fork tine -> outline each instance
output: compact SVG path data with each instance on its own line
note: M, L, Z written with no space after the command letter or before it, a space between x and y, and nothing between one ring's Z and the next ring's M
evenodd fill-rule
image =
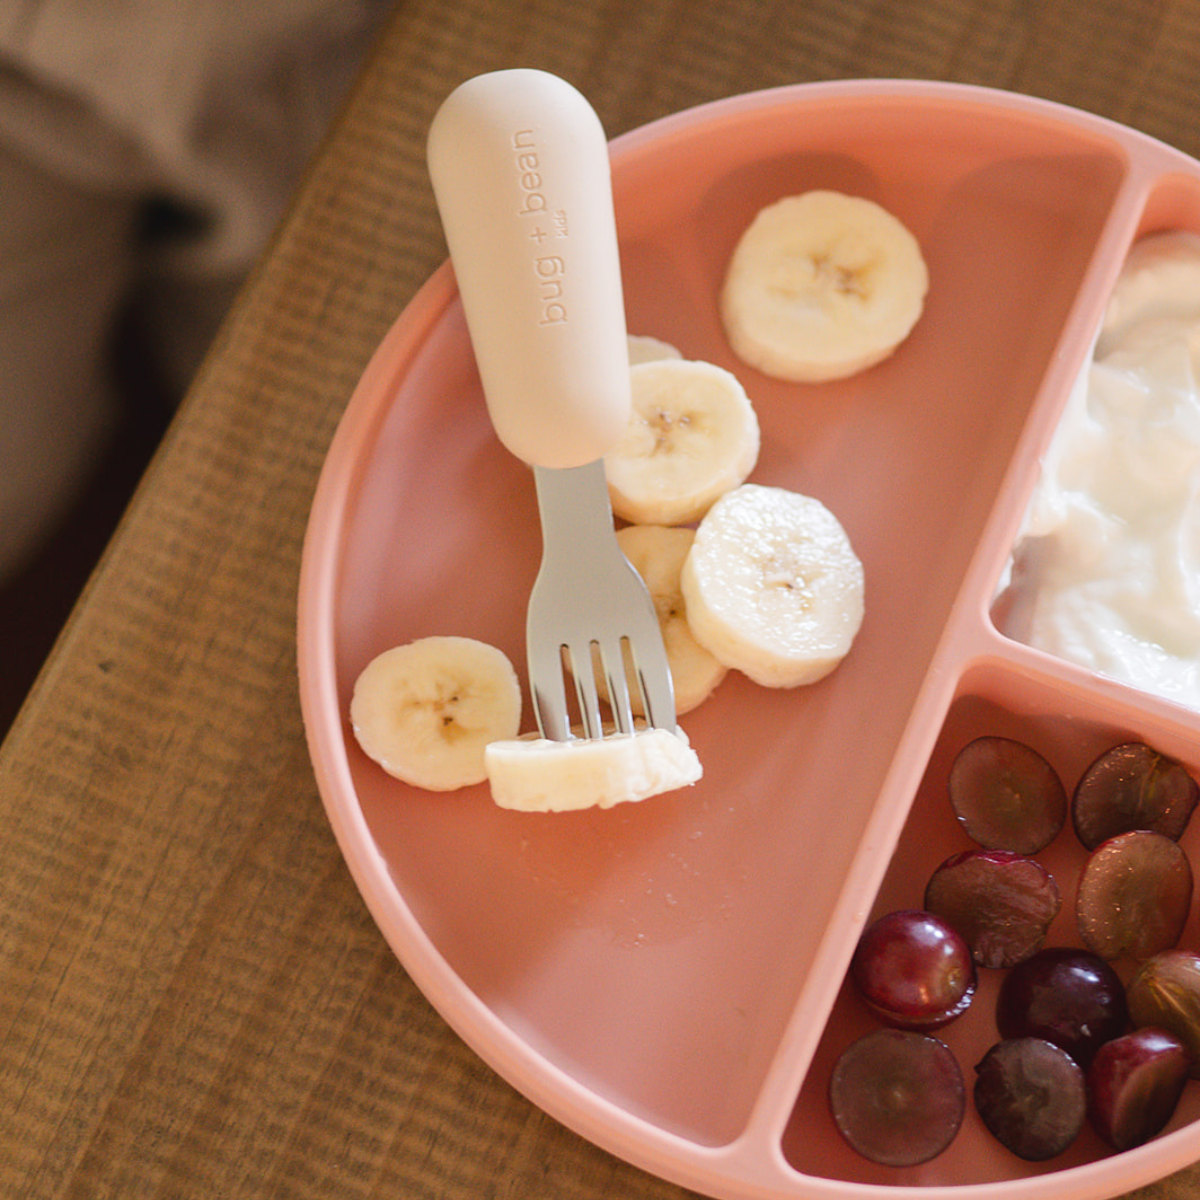
M592 651L593 642L569 644L566 649L575 685L584 738L599 738L603 736L602 719Z
M676 728L676 714L673 682L665 650L660 637L656 638L642 637L630 640L630 647L646 720L648 725L672 730Z
M560 741L567 740L571 735L561 652L561 647L542 640L529 639L527 651L530 683L535 713L542 737Z
M609 704L618 732L629 733L633 731L634 723L627 678L625 650L629 641L623 638L616 642L598 642L600 668L603 673L609 698Z

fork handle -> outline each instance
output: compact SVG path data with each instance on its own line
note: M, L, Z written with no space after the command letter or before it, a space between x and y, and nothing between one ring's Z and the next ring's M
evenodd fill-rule
M477 76L456 87L433 118L427 142L428 166L491 419L501 441L515 456L534 466L571 468L599 458L612 448L628 422L631 406L624 310L607 143L600 120L586 99L566 81L542 71L516 68Z
M543 534L543 555L558 564L571 563L571 572L576 572L601 554L608 552L619 553L619 544L616 540L610 498L603 462L594 460L575 468L550 470L534 467L534 478ZM570 520L552 519L554 514L568 514Z

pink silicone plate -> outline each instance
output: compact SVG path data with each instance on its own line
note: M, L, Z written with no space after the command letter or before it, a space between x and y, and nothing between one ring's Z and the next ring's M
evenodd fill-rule
M351 399L320 479L304 554L299 625L301 692L312 757L330 820L358 886L397 957L448 1022L493 1067L553 1116L620 1156L684 1185L718 1197L885 1197L897 1187L938 1187L941 1199L1113 1196L1200 1158L1200 1085L1193 1084L1168 1132L1144 1148L1113 1156L1088 1132L1064 1157L1043 1165L1020 1162L992 1140L971 1112L951 1149L923 1167L876 1168L844 1145L827 1114L825 1091L832 1058L871 1023L842 982L859 931L874 913L918 905L929 871L964 842L944 796L948 760L973 735L1013 733L1041 748L1071 785L1093 753L1131 735L1200 768L1200 716L1109 683L998 635L989 611L1045 447L1128 246L1143 231L1200 226L1200 164L1131 130L1047 102L949 84L878 81L803 85L720 101L620 137L611 147L630 332L655 335L739 374L759 412L764 446L753 480L816 495L840 517L866 566L866 618L852 653L835 674L807 689L770 692L734 674L683 723L706 768L696 788L608 811L545 816L500 811L482 787L444 796L407 789L360 754L345 720L355 675L381 649L427 634L467 634L501 646L523 670L523 618L541 547L531 475L499 446L489 426L449 269L439 269L388 333ZM714 303L728 254L757 209L780 196L818 187L866 195L898 215L922 242L932 279L926 313L908 342L885 364L844 382L799 387L765 379L731 357ZM986 977L971 1012L943 1032L967 1074L995 1036L990 1009L996 979ZM1068 900L1051 941L1075 942L1069 903L1082 854L1062 836L1044 858ZM1183 940L1200 945L1194 918Z

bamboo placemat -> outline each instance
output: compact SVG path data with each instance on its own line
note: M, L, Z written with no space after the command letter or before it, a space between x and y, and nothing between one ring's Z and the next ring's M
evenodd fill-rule
M687 1193L613 1159L548 1119L499 1079L453 1036L400 969L366 913L334 844L311 776L296 699L295 602L301 543L315 481L341 410L379 339L444 253L423 163L424 134L436 105L461 78L500 66L533 65L566 76L592 99L611 136L678 109L739 92L804 80L893 76L957 80L1026 92L1107 115L1200 156L1196 78L1200 52L1200 4L1076 0L1056 3L685 0L505 4L504 0L405 0L264 259L241 297L0 755L0 1189L9 1198L349 1197L673 1200ZM1185 1197L1200 1189L1200 1169L1144 1190L1145 1197Z

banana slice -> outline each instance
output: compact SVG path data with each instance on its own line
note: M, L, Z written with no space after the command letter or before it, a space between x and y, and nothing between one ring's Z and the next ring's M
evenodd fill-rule
M494 802L504 808L530 812L562 812L634 802L694 784L702 775L701 763L681 729L674 732L655 727L643 727L631 734L610 734L602 738L555 741L532 735L490 743L484 754Z
M833 670L849 650L863 617L864 578L862 566L839 522L818 500L780 488L747 483L718 500L701 522L680 578L693 636L719 660L765 686L788 687L814 682Z
M491 741L516 737L519 727L522 700L518 678L508 657L497 648L475 639L451 636L427 637L384 651L367 665L356 681L350 707L351 725L361 748L388 773L412 785L430 790L447 791L482 782L486 777L483 748Z
M630 366L644 362L665 359L682 359L682 352L673 345L653 336L628 334L627 339Z
M686 605L680 585L680 574L695 537L695 531L689 528L652 525L629 525L616 532L617 540L626 557L642 577L655 605L672 674L677 715L695 708L710 695L727 673L728 668L697 642L688 623ZM640 695L635 685L630 684L630 695L635 713L641 713Z
M827 190L816 190L783 199L761 210L741 237L730 262L721 295L721 316L732 348L743 361L769 375L791 381L821 381L846 377L885 359L906 338L921 315L928 286L928 272L917 240L897 218L872 201Z
M667 358L631 366L633 413L624 435L604 460L614 514L632 523L669 525L689 523L701 517L716 498L745 480L757 461L761 436L756 414L739 381L732 373L706 362Z

